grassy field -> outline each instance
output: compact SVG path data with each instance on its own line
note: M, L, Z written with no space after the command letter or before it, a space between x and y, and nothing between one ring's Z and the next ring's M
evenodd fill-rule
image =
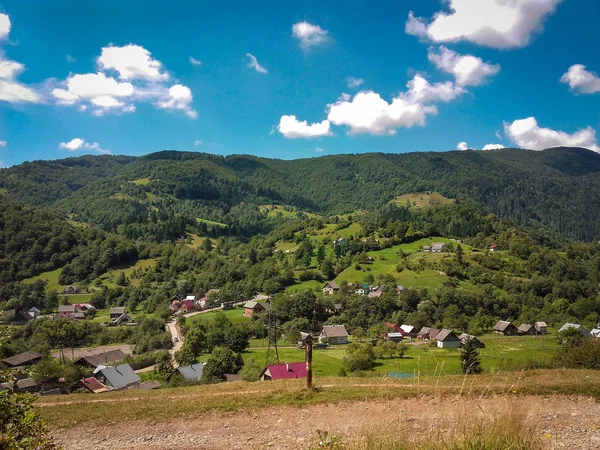
M222 311L217 311L209 312L191 317L187 319L189 322L206 321L213 321L218 312L222 312L231 322L235 324L249 322L251 318L243 315L244 311L242 307L235 307L234 309Z
M144 186L149 184L150 183L150 179L148 178L141 178L143 179L138 179L131 181L131 183Z
M276 249L283 252L287 252L291 253L295 252L298 248L299 244L292 242L278 242L276 245Z
M205 223L210 230L213 227L225 228L227 226L226 224L210 220L200 218L196 218L196 221L199 223Z
M34 405L41 408L41 415L53 429L80 427L85 428L86 424L107 424L114 421L116 417L125 422L133 420L170 420L174 417L194 418L211 411L245 411L278 405L288 405L298 407L313 404L333 404L346 401L375 399L416 398L421 395L446 396L451 399L456 399L456 395L471 397L498 395L516 396L525 394L542 395L564 394L600 396L600 371L572 370L535 370L522 372L489 373L476 376L421 377L408 380L340 378L316 376L315 383L316 389L306 390L304 380L289 380L274 382L244 383L224 383L208 386L204 385L182 388L171 388L152 391L139 391L134 389L98 395L84 394L71 394L67 398L54 396L40 397Z
M450 199L436 192L420 192L418 193L414 193L402 195L397 197L389 203L396 203L403 206L409 202L411 206L421 208L428 208L456 203L454 199Z

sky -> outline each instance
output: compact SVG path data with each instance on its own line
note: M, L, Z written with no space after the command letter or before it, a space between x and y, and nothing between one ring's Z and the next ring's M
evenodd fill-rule
M166 149L200 151L221 154L247 154L286 159L344 153L436 151L517 147L539 150L560 145L579 146L600 152L600 33L597 28L600 6L598 0L492 0L300 1L255 1L55 0L0 0L0 160L4 168L25 161L101 153L141 155Z

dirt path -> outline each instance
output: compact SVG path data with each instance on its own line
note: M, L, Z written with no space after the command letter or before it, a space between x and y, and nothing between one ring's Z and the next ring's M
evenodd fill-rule
M92 347L88 347L74 348L75 349L68 348L64 349L64 354L66 359L72 359L76 360L84 356L94 355L105 352L119 349L126 354L132 354L132 346L127 344L121 345L108 345ZM60 350L52 351L52 356L56 358L60 357Z
M507 411L515 411L536 428L537 433L547 449L600 449L600 404L588 398L559 396L555 397L528 396L473 399L454 397L439 398L422 396L403 400L384 400L353 402L331 405L314 405L301 408L282 406L244 412L213 412L194 418L176 417L158 421L123 421L118 419L105 426L85 426L85 433L77 427L56 433L57 440L68 450L83 449L248 449L306 449L316 436L316 430L326 430L332 435L344 437L376 427L399 427L409 434L438 433L453 429L467 417L477 416L483 420L492 420Z

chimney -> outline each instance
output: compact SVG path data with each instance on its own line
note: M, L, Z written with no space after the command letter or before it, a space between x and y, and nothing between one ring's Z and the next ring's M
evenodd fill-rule
M291 370L289 369L289 365L286 361L286 371L287 371Z

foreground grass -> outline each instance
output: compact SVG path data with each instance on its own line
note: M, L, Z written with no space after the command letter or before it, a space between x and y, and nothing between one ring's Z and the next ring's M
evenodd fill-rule
M118 417L120 421L167 419L178 417L194 418L210 411L243 411L279 405L302 406L312 404L334 403L357 400L409 398L422 395L435 396L501 396L568 394L600 397L600 372L580 370L538 370L523 372L511 372L473 376L420 377L409 380L316 377L314 390L306 390L304 380L291 380L249 383L240 382L146 391L131 390L104 394L76 394L60 397L41 397L35 404L41 408L41 414L52 428L68 428L89 424L106 424Z

